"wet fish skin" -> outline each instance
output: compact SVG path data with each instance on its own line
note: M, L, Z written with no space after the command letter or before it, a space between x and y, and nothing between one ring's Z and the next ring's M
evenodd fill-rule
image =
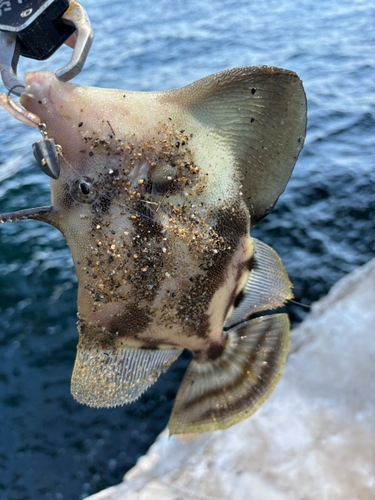
M80 339L72 381L72 393L76 399L91 406L114 406L132 401L142 394L186 347L195 357L178 393L170 424L171 433L201 432L224 428L250 415L270 393L281 374L288 349L289 324L285 315L274 315L248 321L238 327L232 325L254 312L278 307L291 297L291 285L279 258L269 247L250 237L249 229L270 212L284 189L303 144L306 122L306 100L301 82L294 73L269 67L232 69L206 78L181 89L164 92L144 93L88 88L60 82L49 72L26 74L26 89L21 98L22 105L47 125L48 133L62 148L60 179L51 180L51 210L23 212L22 217L43 220L60 230L67 240L79 282L78 305ZM0 217L4 221L18 218L15 213Z

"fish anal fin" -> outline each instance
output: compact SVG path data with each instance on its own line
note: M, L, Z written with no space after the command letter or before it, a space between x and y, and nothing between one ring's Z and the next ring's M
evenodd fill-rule
M114 407L135 401L152 385L156 382L160 375L165 372L181 353L183 349L127 349L117 348L101 349L95 346L90 349L82 349L78 347L71 383L71 393L78 402L95 408Z
M226 328L238 322L252 314L261 311L271 310L281 306L288 300L293 298L292 286L281 260L277 253L271 247L253 237L254 248L254 252L252 257L249 262L249 277L245 286L241 292L241 300L237 307L232 310L225 323Z
M289 347L289 320L287 314L275 314L254 319L239 325L228 331L229 338L227 346L221 357L213 361L199 362L193 360L188 368L177 395L169 423L170 434L198 433L225 429L247 418L255 412L272 393L283 371Z

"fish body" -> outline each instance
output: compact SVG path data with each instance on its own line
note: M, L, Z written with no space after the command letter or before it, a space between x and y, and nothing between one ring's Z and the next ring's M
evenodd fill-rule
M61 82L50 72L30 73L25 76L26 89L20 101L35 124L39 118L62 151L59 178L51 180L51 207L0 216L3 221L30 218L41 220L58 228L67 240L78 279L78 318L79 341L72 379L72 394L80 402L96 407L111 407L136 400L180 354L185 347L195 355L179 390L169 425L171 433L201 432L225 428L245 418L255 411L269 395L281 375L288 348L289 323L286 314L276 314L238 323L253 313L278 307L291 297L291 285L279 258L271 248L250 236L250 229L271 211L287 183L303 143L306 124L306 100L301 82L295 73L270 67L249 67L230 70L210 76L183 88L165 92L143 93L83 87Z

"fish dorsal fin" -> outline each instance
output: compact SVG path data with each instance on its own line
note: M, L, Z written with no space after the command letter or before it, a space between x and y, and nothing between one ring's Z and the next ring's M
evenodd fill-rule
M150 386L154 384L160 375L165 372L181 353L183 349L160 349L156 350L146 349L99 349L95 347L87 350L78 348L71 383L71 393L78 402L93 407L113 407L129 403L139 398Z
M254 253L249 265L250 274L247 282L244 288L238 296L235 302L240 299L239 305L235 306L225 323L225 327L227 328L256 312L274 309L281 306L288 300L293 298L292 289L292 285L285 270L280 258L272 248L259 240L253 238L254 246Z
M306 99L301 80L294 72L268 66L235 68L211 75L176 91L180 99L194 117L203 124L209 135L217 140L217 144L230 149L233 165L225 163L222 167L228 169L236 166L240 175L243 195L249 209L252 227L272 210L280 194L284 191L304 142L306 127ZM215 165L215 170L218 176L220 166Z
M289 320L285 313L257 318L239 325L228 331L229 341L222 355L214 361L200 362L193 360L188 368L177 395L169 423L170 434L178 434L202 432L225 429L245 419L254 413L271 394L282 373L289 347Z

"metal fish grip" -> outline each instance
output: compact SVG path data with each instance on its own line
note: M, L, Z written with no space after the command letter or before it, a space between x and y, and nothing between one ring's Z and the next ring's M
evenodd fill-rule
M37 2L30 0L22 1L6 1L0 1L0 68L2 80L9 91L20 96L25 86L17 78L17 66L20 55L33 59L44 60L48 58L77 30L77 35L71 60L68 64L56 72L56 76L63 81L68 81L80 72L90 49L93 38L93 34L89 20L85 10L76 0L41 0Z

